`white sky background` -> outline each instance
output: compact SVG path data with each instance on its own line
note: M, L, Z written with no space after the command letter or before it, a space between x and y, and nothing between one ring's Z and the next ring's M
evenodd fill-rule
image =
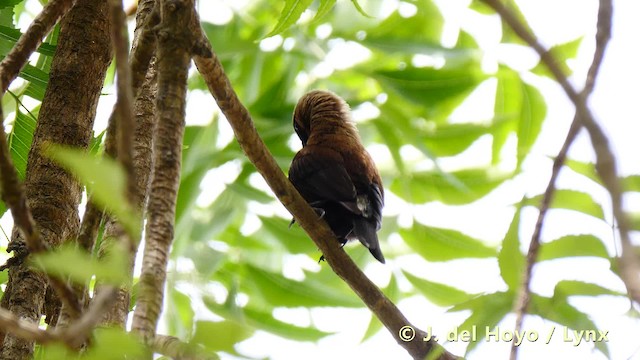
M396 197L388 196L386 214L400 214L406 225L415 219L426 224L459 230L494 245L501 240L515 211L510 205L520 200L523 193L533 195L543 192L549 178L551 163L549 157L557 154L573 116L573 107L559 87L553 83L525 77L542 88L548 103L548 117L540 137L525 165L525 175L505 184L485 198L469 206L451 207L436 203L409 207ZM637 159L640 111L637 106L637 87L640 82L640 50L638 46L640 3L635 0L614 0L613 36L590 103L596 116L609 135L623 175L640 173L640 163ZM300 325L314 324L321 330L338 333L314 343L294 342L261 332L237 346L241 353L278 360L297 359L409 359L408 355L384 329L365 343L359 343L369 321L369 310L330 309L326 310L278 309L275 314L279 319ZM597 7L597 0L519 0L519 4L536 34L547 47L585 36L578 58L572 65L575 71L574 83L580 89L592 57ZM445 263L429 263L416 256L406 256L382 265L372 261L364 271L377 283L384 287L390 274L403 270L471 292L479 293L505 290L495 260L467 260ZM640 323L627 317L629 302L618 298L600 297L594 298L573 298L571 303L590 315L600 329L609 330L611 359L640 359L640 344L637 339ZM478 41L486 53L485 64L490 67L497 61L522 61L522 56L532 56L529 52L514 51L498 44L497 20L475 16L466 11L466 0L436 0L448 20L456 19L458 24L446 23L444 43L452 43L458 26L479 36ZM600 259L547 261L534 268L533 290L541 295L550 296L557 280L572 279L593 282L616 290L625 291L622 282L608 270L608 263ZM419 297L402 300L398 305L407 318L420 328L431 327L436 334L442 336L466 318L465 312L451 314ZM549 354L567 358L604 359L589 343L576 347L562 341L559 327L551 343L525 343L520 350L520 359L536 359ZM547 241L566 234L593 233L603 239L611 239L611 230L605 226L585 228L584 224L594 222L579 214L552 211L546 222L543 240ZM233 10L246 5L249 1L199 0L201 20L225 24L233 15ZM190 124L209 122L215 109L208 92L194 91L189 96L186 121ZM479 112L491 117L493 103L485 101L482 91L492 91L489 83L483 85L453 117L453 121L466 121L472 110L476 120ZM207 190L198 201L203 204L212 201L226 185L224 179L235 179L233 167L229 166L206 177L203 183ZM313 71L309 76L330 76L332 69L349 66L354 58L364 60L361 50L355 47L349 56L336 56L337 52L329 53L326 62ZM565 170L559 180L558 187L587 190L608 209L609 200L606 193ZM481 343L469 359L508 358L510 342ZM445 169L456 168L479 162L476 155L489 139L482 139L458 159L442 164ZM583 133L572 147L570 157L580 160L593 160L594 156L587 136ZM102 96L98 111L97 128L103 129L116 97ZM523 239L530 238L537 213L534 209L523 209L521 233ZM543 338L554 324L529 316L523 329L538 331ZM318 266L291 256L290 264L284 265L295 278L299 266L310 267ZM380 166L392 166L388 156L377 147L371 147ZM628 210L640 211L640 195L626 197ZM451 351L462 356L466 343L451 343L444 346ZM264 48L280 46L284 39L277 37L259 43ZM505 330L513 329L514 317L509 315L500 327ZM367 118L372 114L365 109L354 109L356 118ZM221 122L226 141L230 141L232 134L226 122ZM284 209L260 209L256 212L287 213ZM398 5L397 0L385 0L391 11ZM3 229L10 229L7 215L2 220ZM613 255L615 248L612 240L606 246ZM402 245L400 239L389 239L392 245ZM199 313L198 318L210 319L210 315ZM345 54L345 45L341 44L340 54ZM405 11L411 13L411 6L405 6ZM247 224L247 232L256 225ZM29 23L19 22L22 29Z

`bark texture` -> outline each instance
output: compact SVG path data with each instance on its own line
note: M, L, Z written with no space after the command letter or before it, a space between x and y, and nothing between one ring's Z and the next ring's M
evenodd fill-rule
M196 23L194 4L193 0L161 0L161 21L157 31L158 41L157 61L158 71L158 92L156 106L158 117L154 142L154 169L149 196L146 238L140 283L140 291L134 314L133 327L146 341L153 338L162 306L168 256L173 238L176 201L179 184L182 152L188 68L190 61L190 55L195 43L194 33L186 25Z
M155 49L155 36L150 36L151 30L151 24L147 24L154 5L154 0L144 0L139 2L131 56L133 94L137 94L134 105L135 130L133 144L133 170L135 182L135 187L133 191L133 206L139 213L143 213L147 196L152 165L152 140L155 121L155 100L157 91L155 62L149 58ZM118 289L116 300L103 317L102 323L124 328L130 308L130 286L123 286ZM108 248L124 234L121 227L110 217L105 223L105 236L99 250L99 257L103 258L108 252ZM110 155L115 156L116 145L113 136L118 130L111 126L108 130ZM129 260L130 267L129 272L133 275L133 266L137 249L138 237L134 241ZM101 285L97 287L96 293L103 292L105 288Z
M68 239L76 238L79 227L78 205L81 198L82 189L74 177L42 155L43 144L51 143L86 148L90 141L96 109L106 70L111 60L110 29L105 2L100 0L79 0L62 20L59 40L52 65L48 87L43 101L28 160L25 184L27 201L43 239L51 246L56 246ZM9 272L9 291L5 293L3 303L18 317L35 322L40 320L47 285L43 274L31 271L24 263L11 268ZM33 357L33 341L26 341L9 334L5 338L0 354L1 359L25 359ZM17 256L27 252L24 241L13 235L9 247Z

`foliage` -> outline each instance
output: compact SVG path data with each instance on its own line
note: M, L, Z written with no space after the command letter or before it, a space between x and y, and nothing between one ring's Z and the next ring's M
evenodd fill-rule
M443 45L443 28L448 20L431 0L407 3L416 12L410 16L396 9L386 14L372 2L286 0L281 10L268 1L253 1L222 25L202 24L241 99L245 102L265 143L285 172L298 146L290 124L296 98L309 88L328 88L344 97L353 109L369 115L357 119L360 133L370 149L383 149L376 153L385 185L400 207L413 208L432 202L454 207L476 203L509 182L527 176L522 165L526 162L546 120L547 106L544 94L533 79L549 75L540 63L524 72L501 62L493 72L482 67L483 52L474 35L459 29L455 45ZM165 319L169 333L211 350L239 355L236 345L260 330L297 341L316 341L331 333L312 324L296 325L274 317L274 310L285 308L315 309L325 307L363 308L361 301L324 264L314 265L320 255L297 225L288 230L289 220L234 141L225 136L226 125L216 114L209 124L187 126L184 141L183 166L177 209L175 238L168 280ZM529 206L537 207L543 195L521 191L521 201L513 206L513 216L501 239L483 240L460 229L424 224L413 214L411 226L400 226L396 215L386 216L381 233L382 247L389 262L389 281L379 283L394 301L416 296L454 312L467 310L470 314L458 329L495 327L511 313L526 261L523 249L531 235L522 231L523 214ZM28 109L21 102L26 96L41 102L48 79L48 64L55 48L55 33L40 47L38 61L21 72L24 84L12 89L13 96L3 98L3 106L13 128L9 135L12 158L23 178L39 106ZM122 208L124 192L117 165L58 147L50 149L47 154L74 173L103 205L123 220L132 220L130 209ZM574 329L597 329L590 317L570 303L573 296L625 296L618 291L593 283L565 279L557 283L552 297L533 294L532 312L541 318ZM414 269L431 262L451 263L451 270L467 258L482 258L497 265L504 286L480 292L458 288ZM542 245L539 262L589 256L613 262L600 236L570 232ZM98 263L68 248L38 259L44 269L85 281L118 265ZM604 225L607 212L591 193L560 188L550 208L588 215L588 221ZM19 1L4 1L0 6L0 55L5 55L20 35L13 22L25 8ZM493 110L489 118L467 111L462 121L451 120L479 88ZM569 160L568 168L600 187L592 164ZM552 52L564 60L574 57L581 39L553 47ZM372 261L364 248L346 246L346 250L362 268ZM328 53L343 59L353 55L346 50L366 53L363 61L345 64L328 62ZM469 155L470 150L480 154L471 166L451 168L450 160ZM117 345L104 347L105 352L122 347L124 336L116 333L98 336ZM195 316L200 300L217 321L205 321ZM207 90L201 79L195 74L189 80L190 91ZM625 179L627 191L640 192L638 176ZM504 26L502 43L521 43ZM373 318L365 335L367 339L381 328ZM60 355L66 350L52 347L38 350ZM490 12L473 1L470 12ZM130 355L140 351L138 344L129 342ZM606 344L596 343L596 349L608 355ZM271 49L263 46L267 40L279 44ZM101 140L102 133L94 141L94 151ZM479 342L472 342L466 352L472 351ZM222 177L216 186L207 182ZM405 261L419 265L403 267ZM387 240L400 237L401 243Z

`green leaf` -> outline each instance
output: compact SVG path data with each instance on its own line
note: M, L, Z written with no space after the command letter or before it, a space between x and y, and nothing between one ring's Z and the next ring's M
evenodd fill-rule
M413 227L409 229L401 229L399 233L410 247L428 261L445 261L464 258L486 258L496 256L496 249L485 245L482 241L475 239L455 230L432 227L414 223Z
M360 5L357 0L351 0L351 1L358 12L362 15L369 18L373 18L371 16L366 13Z
M0 6L0 25L2 25L11 28L15 28L14 19L14 7L4 7ZM0 41L0 48L1 54L6 54L10 51L14 44L10 41ZM0 0L1 1L13 1L11 0ZM12 0L17 1L19 0Z
M582 42L583 38L582 36L571 41L551 47L549 51L556 61L555 61L565 76L568 76L572 74L572 70L567 66L567 60L573 59L577 56L577 52ZM541 60L531 71L536 74L552 78L555 78L544 63Z
M138 234L141 222L127 201L125 194L126 189L124 172L120 164L113 160L105 157L96 158L81 150L50 144L44 150L44 154L75 175L87 188L92 195L95 202L104 209L116 216L130 234Z
M511 27L511 26L502 19L502 43L513 43L517 44L526 45L525 41L521 39ZM507 0L503 2L504 6L508 8L519 23L528 28L529 26L527 21L524 15L521 11L516 1L514 0Z
M514 292L498 292L490 294L482 295L460 304L454 306L447 312L456 312L464 310L471 310L471 315L461 324L457 328L458 334L464 331L477 331L477 341L469 343L466 352L467 356L480 342L481 344L486 337L487 329L493 330L507 314L511 311L514 298Z
M103 147L102 142L103 138L106 133L106 129L105 129L91 139L89 146L89 153L93 156L97 156L102 154Z
M541 130L543 120L545 119L547 107L543 97L539 90L531 85L523 84L522 88L523 100L518 125L517 137L518 141L517 152L518 167L521 164L530 151Z
M316 341L332 333L325 332L311 327L303 327L290 324L276 319L269 313L263 312L248 306L246 307L229 309L226 305L221 305L206 297L204 300L205 305L215 313L223 317L228 320L236 321L251 327L257 330L262 330L285 338L290 340L303 341Z
M607 295L626 296L626 294L606 288L596 284L573 280L562 280L557 283L554 289L554 293L553 298L558 299L565 299L569 296L592 296Z
M374 28L368 31L365 39L361 40L362 45L376 47L387 53L430 54L445 55L449 60L451 55L455 53L460 54L460 49L446 49L440 45L444 23L444 18L437 5L432 0L423 0L417 7L417 11L415 15L408 18L401 15L398 11L394 11L378 25Z
M535 294L531 294L530 312L543 318L550 320L574 330L590 330L597 331L598 329L594 322L590 319L588 315L580 311L570 304L567 298L557 297L550 298L541 296ZM595 342L593 345L607 357L609 357L609 352L605 342ZM595 290L591 287L590 291Z
M628 213L630 225L632 230L639 231L640 231L640 214L639 212L636 212L632 213Z
M94 331L94 337L92 337L92 346L90 346L82 358L97 360L101 360L145 358L149 356L148 351L142 343L138 339L138 337L119 329L113 328L96 328Z
M482 124L466 123L460 124L438 124L436 128L431 132L426 133L424 137L424 144L434 156L439 157L452 156L460 154L482 136L490 132L491 127Z
M181 178L176 205L176 227L180 230L184 225L182 220L184 215L190 213L194 205L197 198L201 192L200 185L203 178L210 168L214 167L210 160L220 155L212 145L216 142L218 134L218 122L216 117L212 122L205 126L186 126L183 144L184 142L184 150L182 156Z
M12 7L18 4L24 0L0 0L0 9L10 7Z
M497 83L494 108L494 125L492 128L493 141L492 146L492 164L497 164L500 159L500 154L510 134L517 129L518 119L521 114L523 106L523 93L522 89L523 85L522 81L518 73L502 64L497 72Z
M5 26L0 25L0 38L10 41L13 43L17 42L19 38L23 35L20 30ZM48 56L53 57L56 47L52 45L46 43L42 43L36 51L44 55ZM4 7L0 1L0 8ZM23 0L14 0L19 2Z
M520 249L520 240L519 235L521 208L518 207L513 217L509 228L502 242L502 247L498 256L498 262L501 276L511 291L515 292L520 288L526 260Z
M567 257L588 256L601 257L607 259L609 258L606 248L600 239L592 235L586 234L581 235L567 235L547 243L543 243L540 248L540 252L538 257L538 261L542 261Z
M99 260L93 257L85 251L78 248L72 245L67 246L62 246L54 250L43 253L33 255L32 261L35 266L50 274L63 278L68 277L77 283L88 283L94 274L103 281L117 285L125 283L128 278L127 252L121 246L114 246L110 249L111 253L103 260Z
M222 321L218 322L206 321L197 321L195 325L195 331L192 342L202 345L208 350L213 351L224 351L230 353L235 353L234 345L252 336L254 331L238 322L230 321Z
M631 175L621 178L622 186L624 190L624 191L633 192L640 192L640 175Z
M264 204L268 204L274 202L275 198L269 194L257 189L252 186L237 181L227 185L227 188L235 192L246 200L252 200Z
M551 208L572 210L596 217L600 219L604 219L604 213L601 205L595 202L589 194L582 192L573 190L561 189L557 189L554 194L550 207ZM542 194L529 198L525 199L525 205L539 207L543 198L544 194Z
M448 173L444 173L437 171L433 171L416 173L406 177L395 178L391 184L390 190L403 199L411 203L418 204L434 201L440 201L446 204L453 205L460 205L469 203L478 200L490 192L506 180L510 178L513 174L508 174L498 173L491 169L467 169Z
M595 164L590 162L588 163L570 159L566 159L564 164L573 171L584 176L598 184L603 185L597 173L595 168Z
M43 359L50 360L60 360L77 359L77 354L66 346L60 343L55 342L46 344L35 347L34 359L39 360Z
M167 323L169 327L169 333L178 335L181 337L190 335L192 330L195 313L192 306L191 298L178 290L175 287L169 286L167 287L168 293L168 306L165 307L165 311L168 317Z
M404 174L406 172L404 161L400 152L401 148L404 144L402 136L392 122L388 121L384 121L381 119L374 119L372 122L390 152L393 159L400 173Z
M45 72L29 64L28 64L20 71L20 76L25 80L29 81L30 83L25 94L30 96L38 100L42 101L47 87L49 75Z
M315 281L312 279L305 279L305 281L297 281L286 278L279 274L265 271L250 265L245 266L246 273L244 275L244 285L248 286L254 289L256 295L260 296L267 303L273 306L296 307L300 306L307 307L329 306L334 307L362 307L362 302L352 293L346 293L337 292L335 288L330 285ZM336 277L335 281L340 281Z
M205 242L201 241L189 242L185 250L181 255L188 258L193 262L196 269L203 278L208 278L219 268L229 255L225 253L212 248Z
M452 306L469 300L478 294L471 294L445 284L430 281L413 275L405 271L402 271L412 285L431 302L439 306Z
M375 71L370 75L382 84L383 88L387 88L394 91L404 98L429 109L452 102L458 103L468 95L480 82L484 77L477 63L469 62L463 66L445 67L440 69L428 68L421 68L409 66L403 70L381 70Z
M32 142L37 120L36 118L39 108L34 109L32 113L24 114L19 107L17 107L16 116L11 133L9 135L8 139L11 157L17 172L20 179L24 180L26 173L27 161Z
M336 2L336 0L320 0L320 4L314 17L312 21L312 23L318 22L320 20L327 14L332 10Z
M290 221L277 217L269 217L259 216L261 223L262 221L262 226L255 236L260 239L270 238L274 241L283 245L287 252L293 254L316 253L317 251L316 247L305 232L297 225L295 224L290 227Z
M301 15L309 6L313 0L285 0L285 5L282 11L278 22L272 31L264 37L267 38L278 34L285 30L295 23L299 19Z

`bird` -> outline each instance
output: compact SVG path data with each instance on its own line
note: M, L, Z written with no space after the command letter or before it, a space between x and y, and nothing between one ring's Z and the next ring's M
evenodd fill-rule
M302 149L294 156L289 171L289 180L302 196L329 226L342 247L350 240L358 239L378 261L384 264L385 259L380 248L377 232L381 227L384 198L384 189L379 172L372 158L363 145L347 104L342 98L332 92L323 90L313 90L302 96L295 107L293 117L293 128L302 143Z

